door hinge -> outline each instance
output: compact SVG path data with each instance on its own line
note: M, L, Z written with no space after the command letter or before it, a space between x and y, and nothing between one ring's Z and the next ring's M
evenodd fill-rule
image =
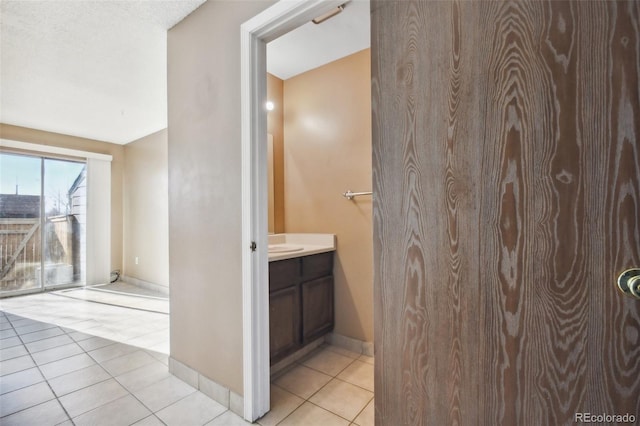
M257 245L255 241L252 241L250 247L251 251L254 252L257 250Z

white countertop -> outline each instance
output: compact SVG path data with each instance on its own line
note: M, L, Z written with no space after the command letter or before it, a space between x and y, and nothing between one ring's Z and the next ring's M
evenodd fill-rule
M301 234L287 233L285 234L273 234L268 236L269 247L268 260L273 261L299 257L326 252L335 251L336 247L336 238L334 234Z

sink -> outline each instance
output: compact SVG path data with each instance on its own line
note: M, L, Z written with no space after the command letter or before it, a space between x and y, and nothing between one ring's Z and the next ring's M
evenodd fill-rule
M304 250L302 246L289 245L283 244L278 244L274 245L269 245L268 250L269 253L287 253L300 251Z

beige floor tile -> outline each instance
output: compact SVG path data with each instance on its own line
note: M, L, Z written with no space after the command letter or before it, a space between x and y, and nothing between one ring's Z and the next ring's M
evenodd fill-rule
M69 415L73 418L120 398L128 394L126 390L113 379L112 379L93 385L60 397L59 400L66 410Z
M241 417L234 413L228 410L210 422L204 426L248 426L252 424L248 422Z
M28 425L49 426L53 426L58 425L68 420L68 417L57 400L51 400L38 405L37 405L9 416L3 418L0 422L3 426L24 426Z
M293 394L277 386L272 385L270 394L271 406L270 411L263 417L257 420L257 423L263 426L275 426L304 402L304 400Z
M75 371L97 364L92 358L85 353L77 355L54 362L40 366L40 369L45 378L50 379Z
M39 324L39 322L35 320L27 318L19 318L15 319L11 319L10 321L13 327L17 328L35 324Z
M45 381L11 392L2 395L2 401L0 404L0 418L42 403L56 398Z
M158 361L142 350L137 350L137 351L103 362L102 365L112 376L117 376L144 366Z
M48 349L35 353L31 355L35 362L39 365L41 365L53 362L79 354L84 352L76 343L72 343Z
M144 405L154 412L158 411L170 405L196 391L195 389L173 376L167 378L137 391L133 393Z
M18 335L22 335L43 330L56 327L54 324L45 323L41 322L36 323L19 327L15 327L15 331Z
M46 329L41 331L25 334L20 337L25 344L52 337L63 335L65 334L61 328L57 327Z
M94 350L87 352L91 357L99 363L103 363L107 361L139 350L139 348L132 346L120 343L113 343L113 344Z
M137 391L167 378L171 376L168 370L167 366L157 361L154 362L139 368L115 377L121 384L131 392Z
M363 411L358 415L354 421L358 426L375 426L374 418L375 410L375 406L373 398L367 405Z
M77 331L73 331L68 333L69 337L71 337L74 341L78 342L92 338L96 337L95 336Z
M165 426L163 422L158 419L155 415L151 415L133 424L132 426Z
M27 355L29 354L25 347L21 345L16 346L5 348L3 346L0 350L0 362Z
M358 360L369 364L374 365L374 358L369 356L363 355L361 355L358 359Z
M87 335L82 333L78 333L86 336L90 336L88 338L77 340L78 345L82 347L87 352L102 348L103 347L108 346L114 343L114 341L100 337Z
M331 380L331 376L319 372L304 366L299 365L276 380L275 384L288 391L306 400Z
M280 423L279 426L348 426L349 422L342 418L313 404L309 402L306 402Z
M154 414L168 426L197 425L202 425L212 420L226 411L227 408L215 401L209 398L200 392L195 392Z
M86 387L88 387L106 380L110 379L111 377L102 367L96 364L89 367L74 371L58 377L49 380L49 384L57 396L59 397Z
M150 350L146 350L147 353L165 365L168 365L168 355L164 353L157 352Z
M29 354L24 356L0 362L0 376L2 376L25 370L36 366L33 360Z
M65 334L46 338L28 343L24 344L30 353L34 353L64 345L70 344L75 342L69 337Z
M309 401L342 417L352 421L373 397L373 393L351 384L337 379L334 379L309 399Z
M123 397L101 406L72 419L76 426L126 426L148 417L151 413L144 405L131 395L127 395Z
M150 347L148 349L158 352L166 354L169 354L170 350L170 343L168 340L164 342Z
M12 329L6 329L0 331L0 339L5 339L11 337L13 337L17 335L15 331Z
M338 375L337 378L361 387L372 392L374 391L374 366L370 364L357 360L356 360Z
M325 349L302 362L303 366L304 365L334 377L338 374L354 361L353 358L351 358L325 348Z
M19 337L15 336L3 339L0 340L0 348L8 348L21 345L23 344L22 339L21 341Z
M337 346L331 345L330 345L326 347L327 349L342 355L350 358L355 359L359 358L362 355L359 353L353 352L343 348Z
M0 377L0 394L10 392L42 382L44 378L36 367L32 368Z

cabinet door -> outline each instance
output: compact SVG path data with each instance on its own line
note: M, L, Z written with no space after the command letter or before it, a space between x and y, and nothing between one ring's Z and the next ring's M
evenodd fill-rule
M300 318L299 291L297 286L292 286L281 290L270 293L270 353L271 365L298 348L300 344Z
M334 285L333 276L328 276L301 283L302 299L302 310L303 344L308 343L333 329L334 321L333 286Z

